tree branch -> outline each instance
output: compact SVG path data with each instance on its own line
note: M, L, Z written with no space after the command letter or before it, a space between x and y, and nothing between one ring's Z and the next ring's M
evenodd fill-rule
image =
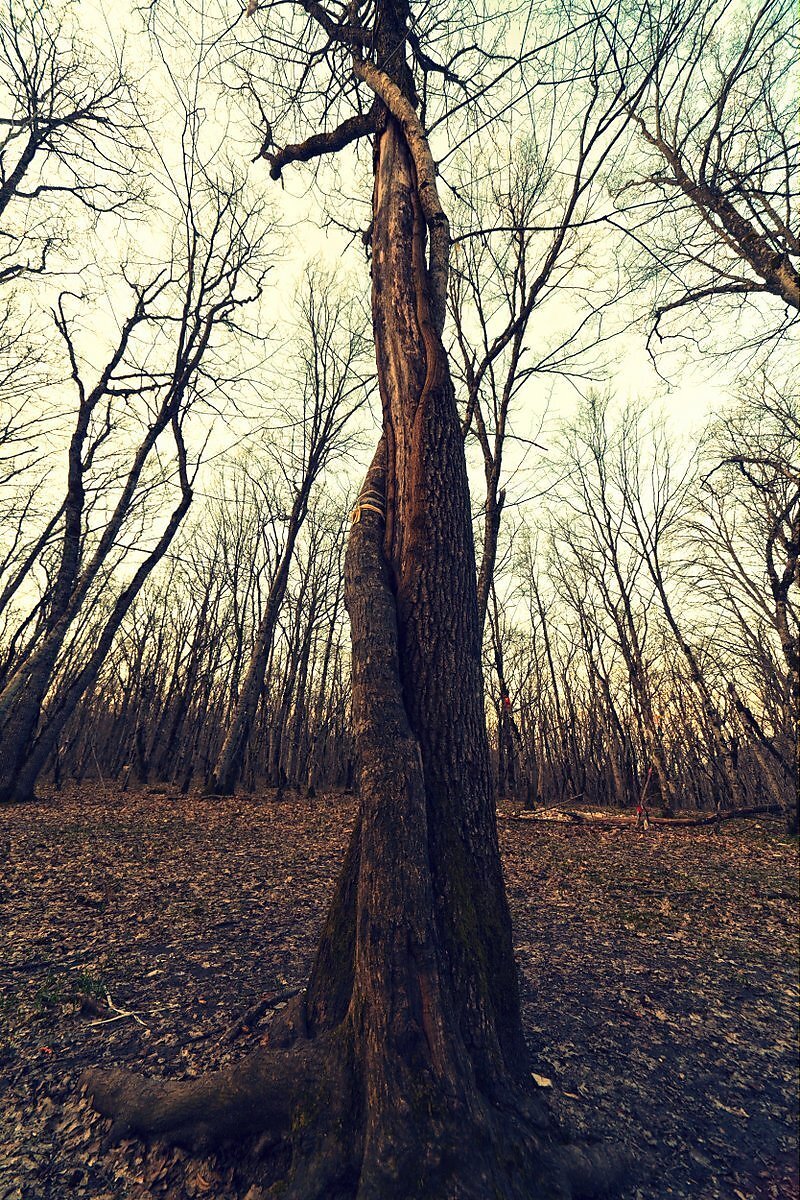
M253 162L266 158L270 165L270 177L275 180L280 179L284 167L295 162L306 162L326 154L335 153L354 141L375 131L376 125L377 104L375 102L366 114L360 114L349 118L333 130L313 135L301 143L288 145L271 153L267 150L271 140L271 133Z
M689 291L683 296L656 309L654 324L650 337L654 334L662 341L662 336L659 329L660 322L665 315L680 308L692 305L698 301L720 295L740 295L762 293L767 290L764 284L755 281L727 284L713 284L698 290Z
M358 26L337 22L318 0L299 0L300 7L324 30L333 41L354 47L367 45L369 40L367 32Z

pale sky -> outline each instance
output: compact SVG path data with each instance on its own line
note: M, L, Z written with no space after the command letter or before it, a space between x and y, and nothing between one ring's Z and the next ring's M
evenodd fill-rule
M281 341L280 322L289 312L304 265L310 258L345 268L367 297L369 285L368 267L362 246L339 229L322 227L323 211L311 171L302 165L286 169L281 185L270 181L266 162L250 163L259 142L235 103L228 103L224 91L209 89L201 101L206 111L205 144L236 162L247 175L255 194L268 197L278 228L275 236L276 260L262 304L265 327L278 326L277 342ZM668 380L660 377L647 351L641 326L620 334L609 347L607 382L620 401L637 398L653 401L666 412L678 437L691 437L708 415L723 406L732 384L725 363L682 362L675 356L660 356L657 367ZM94 0L73 10L82 27L100 48L126 41L126 59L143 80L146 108L160 115L154 123L154 135L165 162L176 163L176 127L179 123L173 90L163 66L140 28L141 18L129 0L113 6ZM536 436L546 444L557 421L571 412L577 400L576 384L553 376L534 377L517 403L512 429L523 437ZM154 258L166 235L156 210L150 210L133 228L109 218L102 225L99 236L109 263L125 257L130 236ZM559 328L558 321L570 319L568 296L560 316L557 303L534 315L529 336L542 346ZM214 430L207 451L216 458L227 447L237 445L246 431L240 420L227 430L222 423ZM98 364L115 322L101 300L92 319ZM347 224L359 224L364 214L344 199L336 215ZM190 87L192 54L186 53L183 82L179 57L172 68L181 88ZM337 165L352 192L356 189L348 166L355 161L352 154ZM635 313L620 307L612 318L624 329ZM512 443L507 450L508 471L513 472L519 455ZM91 357L91 329L81 345ZM511 482L525 491L525 471ZM435 153L444 153L441 133L434 147ZM254 26L241 26L249 37Z

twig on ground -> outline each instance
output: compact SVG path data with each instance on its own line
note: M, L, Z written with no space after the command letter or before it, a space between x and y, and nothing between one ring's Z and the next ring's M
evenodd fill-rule
M146 1022L142 1020L138 1013L134 1011L124 1010L117 1007L113 1002L109 991L105 990L106 1001L109 1009L116 1015L88 1022L92 1026L106 1025L127 1018L132 1018L139 1024L145 1028L149 1028Z

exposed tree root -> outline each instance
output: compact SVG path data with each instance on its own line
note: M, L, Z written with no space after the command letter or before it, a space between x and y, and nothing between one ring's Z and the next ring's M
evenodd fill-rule
M241 1062L197 1079L174 1081L150 1080L124 1070L91 1070L85 1073L81 1081L91 1096L95 1107L102 1115L112 1118L111 1139L119 1139L133 1134L160 1137L169 1142L204 1151L229 1140L268 1130L280 1133L289 1130L297 1104L314 1084L317 1066L315 1057L305 1045L288 1051L259 1051Z
M98 1112L113 1119L111 1141L132 1135L159 1139L203 1153L265 1133L275 1148L289 1140L292 1154L290 1171L280 1183L281 1200L487 1200L581 1200L608 1195L628 1170L624 1156L604 1147L580 1147L555 1140L537 1107L512 1089L501 1107L494 1107L475 1091L465 1104L465 1096L446 1095L429 1079L420 1081L417 1112L408 1104L371 1117L364 1107L370 1087L357 1079L348 1046L352 1046L352 1030L340 1030L337 1035L297 1044L289 1051L261 1050L231 1067L193 1081L156 1081L121 1070L91 1070L82 1079Z
M217 1039L218 1043L235 1040L244 1029L256 1025L267 1012L293 999L300 993L301 989L296 987L291 987L263 997L259 1001L252 1005L231 1024L224 1031Z

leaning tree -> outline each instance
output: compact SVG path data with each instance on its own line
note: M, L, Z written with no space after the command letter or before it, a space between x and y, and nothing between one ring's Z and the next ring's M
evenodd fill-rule
M302 84L326 99L325 118L339 108L339 124L283 147L273 146L271 129L263 152L275 180L292 164L343 149L358 138L371 138L374 176L371 225L372 309L384 429L355 509L345 564L345 594L352 629L353 723L359 762L360 811L306 987L266 1046L243 1061L194 1081L152 1081L118 1070L89 1072L87 1083L99 1111L114 1118L117 1133L161 1136L200 1147L265 1131L291 1147L291 1163L279 1194L305 1200L328 1198L563 1197L593 1194L609 1184L612 1155L564 1143L549 1126L531 1079L522 1025L509 915L499 855L485 722L474 551L463 441L443 336L450 236L424 119L434 79L461 91L460 107L481 104L473 48L459 55L452 30L468 28L463 44L485 42L486 29L470 7L426 34L442 9L398 0L328 5L301 0L294 5L265 4L256 17L266 25L263 47L291 43L283 61L302 61ZM498 74L508 74L510 61L496 59Z
M651 333L661 341L680 335L709 349L772 349L797 323L800 310L800 241L797 222L798 181L797 162L800 147L796 119L798 29L794 4L785 0L668 0L630 5L621 0L606 4L588 0L609 47L609 73L621 89L639 139L640 155L630 155L630 177L617 191L624 227L633 244L632 273L643 283L652 278L658 288ZM726 311L736 319L734 335L724 320ZM679 318L692 314L682 327Z

